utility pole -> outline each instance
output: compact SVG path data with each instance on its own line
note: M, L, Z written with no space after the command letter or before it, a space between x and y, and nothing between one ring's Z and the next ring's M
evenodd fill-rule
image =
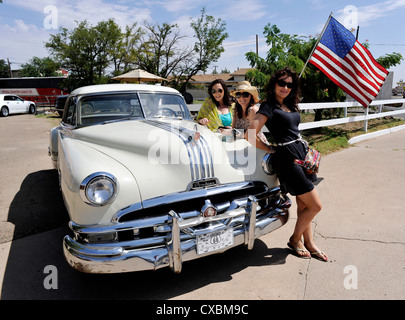
M258 36L256 33L256 53L258 57Z
M7 59L9 68L10 78L13 78L12 74L11 65L8 57Z

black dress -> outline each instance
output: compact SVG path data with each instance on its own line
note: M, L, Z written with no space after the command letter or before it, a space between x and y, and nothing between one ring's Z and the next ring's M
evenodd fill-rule
M306 153L306 146L300 141L296 141L284 146L276 146L276 151L273 157L273 164L278 177L280 181L280 185L283 192L288 193L294 196L303 194L312 191L314 188L313 181L316 181L316 175L308 175L302 167L294 163L295 159L304 160ZM258 113L265 115L268 119L265 124L277 144L284 143L295 140L299 138L300 132L298 127L301 119L300 113L296 111L286 112L282 110L275 105L271 105L267 102L263 102L260 107Z

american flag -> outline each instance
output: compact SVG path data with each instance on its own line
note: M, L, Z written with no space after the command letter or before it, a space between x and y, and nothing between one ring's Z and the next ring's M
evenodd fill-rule
M314 52L309 61L318 68L336 84L366 108L377 95L386 78L388 71L381 66L372 56L370 52L362 45L357 41L353 34L337 21L332 16Z

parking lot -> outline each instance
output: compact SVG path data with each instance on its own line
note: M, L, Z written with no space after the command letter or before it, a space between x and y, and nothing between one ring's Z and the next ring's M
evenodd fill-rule
M71 268L64 259L62 251L62 239L69 231L67 224L69 220L58 186L58 177L50 162L47 151L50 128L58 123L58 119L39 118L32 115L15 115L0 119L0 224L0 292L2 300L15 299L92 299L223 300L316 299L405 299L405 237L403 229L405 222L405 210L403 204L405 188L405 130L400 131L361 142L343 151L323 157L317 188L323 203L323 209L314 222L314 232L319 247L328 253L330 261L325 263L312 259L300 259L292 255L286 244L293 229L296 217L293 205L290 221L282 228L257 240L253 250L249 251L244 247L235 248L223 254L184 263L182 274L173 274L169 269L110 275L95 275L79 273Z

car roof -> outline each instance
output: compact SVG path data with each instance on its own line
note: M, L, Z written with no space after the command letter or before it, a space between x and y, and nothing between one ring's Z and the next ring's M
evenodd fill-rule
M70 95L80 95L96 93L115 92L133 91L154 92L175 93L179 94L179 92L172 88L158 85L138 84L103 84L99 85L92 85L78 88L73 91Z

